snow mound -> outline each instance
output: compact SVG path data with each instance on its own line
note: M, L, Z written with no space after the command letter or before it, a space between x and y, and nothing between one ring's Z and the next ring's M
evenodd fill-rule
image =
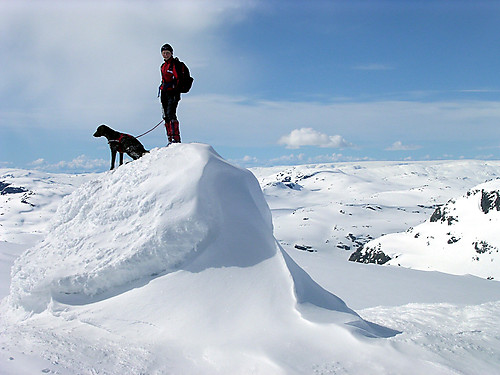
M500 259L500 233L498 229L500 225L500 179L495 179L474 187L461 197L449 200L445 205L437 207L431 217L425 222L402 233L397 233L384 236L367 243L364 248L352 254L351 260L368 263L373 263L403 266L423 270L434 270L454 274L468 274L491 279L500 279L500 270L498 266Z
M219 264L244 266L271 256L275 251L271 234L271 216L259 187L250 172L235 168L224 162L209 146L182 146L175 149L154 150L138 163L131 163L120 168L119 172L109 172L85 184L72 194L64 199L57 212L45 240L22 255L13 266L11 291L12 298L29 310L42 311L51 298L67 300L71 295L81 298L99 296L137 281L177 269L205 251L221 234L225 227L230 226L240 237L230 245L243 247L247 241L253 243L252 252L225 252L219 249L205 266L215 266Z
M305 315L314 316L309 307L311 305L348 314L346 321L369 331L370 327L342 301L316 284L278 245L273 235L272 217L259 185L252 173L227 163L210 146L199 144L184 144L166 148L153 150L143 158L106 173L82 186L65 198L58 209L48 234L43 242L27 251L17 259L12 270L10 301L12 305L37 313L44 311L53 302L71 305L84 305L107 299L148 284L154 279L182 271L199 273L206 269L250 268L271 262L280 281L276 281L276 274L271 277L272 283L284 285L293 290L293 300L285 303L308 305L300 312ZM264 280L269 276L259 271L257 277Z

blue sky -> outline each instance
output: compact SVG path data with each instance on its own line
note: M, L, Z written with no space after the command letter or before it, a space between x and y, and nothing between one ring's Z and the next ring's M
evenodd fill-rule
M96 127L104 123L117 130L135 135L145 132L161 121L161 107L156 96L160 79L161 45L168 42L174 47L174 54L187 63L195 79L192 91L182 97L178 111L183 141L209 143L224 157L245 167L367 160L499 159L500 79L499 75L500 1L389 1L236 1L0 1L0 167L36 169L66 172L104 171L109 167L109 151L105 140L91 137ZM166 145L165 129L159 128L140 139L147 149Z

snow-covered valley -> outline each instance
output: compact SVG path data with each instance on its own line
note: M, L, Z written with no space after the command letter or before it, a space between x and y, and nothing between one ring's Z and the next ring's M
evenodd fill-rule
M500 177L500 161L364 162L252 169L253 175L224 161L208 145L184 144L155 151L114 171L96 175L47 175L36 171L0 170L0 369L6 374L53 373L55 374L494 374L500 372L500 285L496 278L489 280L476 269L484 263L489 268L492 262L476 261L465 272L451 274L446 269L447 261L457 261L442 256L413 257L410 263L390 261L384 265L351 262L348 259L373 241L388 241L394 233L410 233L427 224L437 209L489 180ZM461 220L461 237L474 236L478 229L473 223L485 217L494 224L499 219L495 209L469 222ZM500 247L491 226L478 226L491 234L488 245ZM417 245L410 254L418 253Z

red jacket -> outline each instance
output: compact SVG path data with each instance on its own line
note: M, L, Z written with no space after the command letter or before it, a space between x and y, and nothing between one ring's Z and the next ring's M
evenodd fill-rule
M166 91L174 90L178 80L178 76L177 72L175 68L174 59L172 56L170 59L166 61L162 64L160 69L162 78L162 83L160 87L161 90L168 90Z

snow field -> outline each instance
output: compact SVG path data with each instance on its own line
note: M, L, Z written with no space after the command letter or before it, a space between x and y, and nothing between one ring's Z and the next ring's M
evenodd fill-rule
M168 371L183 373L302 373L324 358L347 355L359 345L370 345L364 337L393 336L395 331L365 322L341 300L315 283L279 246L273 236L271 214L255 177L248 171L237 168L222 160L208 145L185 144L152 151L149 155L90 181L65 198L59 207L45 240L21 255L15 262L12 273L11 292L2 305L2 319L6 325L3 334L16 336L19 328L34 341L34 351L49 357L57 355L64 358L56 361L65 370L77 372L89 366L117 374L125 363L122 355L111 360L106 353L120 340L134 343L131 353L138 363L135 367L146 373L164 373ZM47 347L54 340L70 343L64 346ZM82 353L75 357L71 354L78 345L83 347ZM343 346L325 344L336 343L341 338ZM364 368L365 364L357 363L355 367Z
M500 293L496 281L395 267L367 265L345 261L356 243L386 233L403 231L427 220L435 207L500 173L500 164L493 162L348 163L253 170L263 188L264 196L252 174L226 163L209 146L181 144L153 151L139 160L98 176L64 199L56 215L44 210L40 234L48 233L43 243L36 245L16 261L12 293L0 306L0 368L4 373L113 374L131 373L144 374L423 374L492 374L499 371L498 321ZM25 233L19 229L1 249L6 265L27 245L13 246ZM313 252L296 249L294 244L309 245ZM336 247L340 243L351 246L350 252ZM27 218L36 214L39 206L27 213ZM10 214L16 221L23 213ZM45 223L53 215L50 227Z

